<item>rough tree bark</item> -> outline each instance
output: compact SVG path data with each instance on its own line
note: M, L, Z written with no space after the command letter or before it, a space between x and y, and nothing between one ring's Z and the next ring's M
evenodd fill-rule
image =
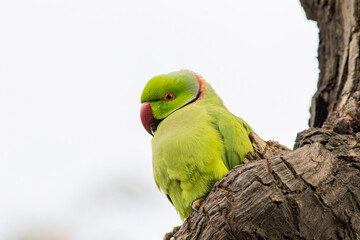
M282 151L271 154L257 154L264 159L253 161L257 158L251 155L246 163L236 167L217 183L198 211L189 216L174 237L176 239L360 239L360 85L359 32L360 18L360 0L300 0L308 18L318 22L320 40L318 54L320 71L318 89L313 98L311 109L310 128L298 134L294 148L291 152Z

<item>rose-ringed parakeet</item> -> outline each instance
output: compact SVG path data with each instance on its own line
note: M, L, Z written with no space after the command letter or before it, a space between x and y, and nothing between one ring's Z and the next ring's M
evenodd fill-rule
M222 178L226 173L236 165L241 164L248 152L254 150L248 135L252 130L248 124L228 111L220 98L206 81L200 76L189 70L182 70L177 72L156 76L149 81L145 87L141 96L141 120L145 129L153 136L152 141L153 174L157 187L163 191L183 219L189 216L193 210L191 204L196 200L205 196L209 193L215 182Z

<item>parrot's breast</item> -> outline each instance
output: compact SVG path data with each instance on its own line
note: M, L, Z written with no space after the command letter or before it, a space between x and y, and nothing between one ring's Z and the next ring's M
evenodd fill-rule
M195 200L207 194L211 189L214 183L223 177L228 171L222 159L222 154L224 150L223 142L221 136L215 127L214 120L200 102L187 106L175 112L162 121L154 135L152 142L153 162L153 170L155 181L159 188L170 197L172 202L182 218L186 218L192 211L191 207L191 203Z

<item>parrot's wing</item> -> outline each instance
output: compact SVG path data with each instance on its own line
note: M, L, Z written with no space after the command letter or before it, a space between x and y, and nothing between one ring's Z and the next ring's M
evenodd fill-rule
M236 119L246 130L249 135L251 132L253 132L252 128L242 119L234 115L233 115Z
M215 116L215 122L224 144L223 161L228 170L232 169L235 166L242 163L242 161L246 156L249 151L253 151L252 144L249 137L249 133L252 131L251 127L247 124L241 119L235 116L226 110L218 109L217 108Z

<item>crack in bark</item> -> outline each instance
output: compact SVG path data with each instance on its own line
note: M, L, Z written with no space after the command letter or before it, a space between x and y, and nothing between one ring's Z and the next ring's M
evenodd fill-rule
M264 186L270 186L273 184L269 183L264 183L261 178L257 175L253 176L255 177L255 181L256 181L263 185Z
M360 213L360 199L358 199L355 195L353 191L351 191L347 186L348 192L349 192L352 199L355 204L356 207L359 213Z
M195 239L199 239L199 237L203 229L202 225L206 222L206 219L202 218L200 219L199 220L198 224L194 225L196 226L195 231ZM215 231L217 230L216 228ZM206 217L206 214L205 215Z
M228 202L229 206L225 214L225 218L226 218L229 224L229 227L231 231L231 236L236 240L235 233L235 229L232 229L236 226L236 222L232 216L231 218L232 214L231 209L233 209L233 200L231 196L232 195L228 193L230 192L226 192L225 195L226 198Z
M358 171L359 169L359 173L358 173L360 176L360 165L356 164L352 163L354 164L349 165L352 167L357 169Z
M271 175L273 178L275 185L282 191L284 195L286 195L292 192L290 188L284 183L282 181L278 174L272 169L270 164L269 161L270 160L267 160L268 170L268 171Z
M221 232L221 231L213 222L209 213L206 209L207 208L203 208L202 210L205 215L207 219L207 221L216 231Z
M349 55L350 49L349 45L350 43L352 38L352 34L351 32L349 38L348 36L348 41L346 45L346 47L347 47L344 55L343 58L345 62L344 63L341 70L340 69L340 73L341 74L336 74L337 77L339 75L339 78L336 90L336 99L339 99L346 81L348 76L348 64L350 53ZM331 111L335 110L337 104L334 104Z
M347 228L349 231L350 232L346 232L348 236L352 239L354 239L354 236L356 236L355 233L355 231L353 227L352 226L351 221L351 217L345 210L344 214L347 218L347 220L346 224Z
M305 185L305 186L309 187L312 191L316 192L316 187L306 181L303 177L304 176L299 175L299 177L303 182Z
M298 234L288 235L285 233L282 234L283 238L283 239L290 240L295 240L293 239L300 240L306 240L306 238L302 237L299 235Z
M280 156L280 158L285 165L290 171L293 175L295 179L299 179L299 177L297 173L296 172L296 171L289 162L287 162L283 156Z
M313 195L324 208L328 209L331 214L335 219L338 222L345 228L348 230L349 230L349 226L338 216L335 214L333 208L326 204L322 198L316 190L316 187L311 184L308 182L300 175L300 179L305 183L305 185L309 186L312 191L314 192Z
M299 224L300 222L299 218L300 212L299 206L295 199L290 196L287 196L286 199L287 200L290 207L293 220L293 224L296 230L300 232Z
M344 160L351 163L360 163L358 159L360 157L356 156L346 155L340 155L340 154L336 157L342 160ZM360 167L360 166L355 167L357 168Z

